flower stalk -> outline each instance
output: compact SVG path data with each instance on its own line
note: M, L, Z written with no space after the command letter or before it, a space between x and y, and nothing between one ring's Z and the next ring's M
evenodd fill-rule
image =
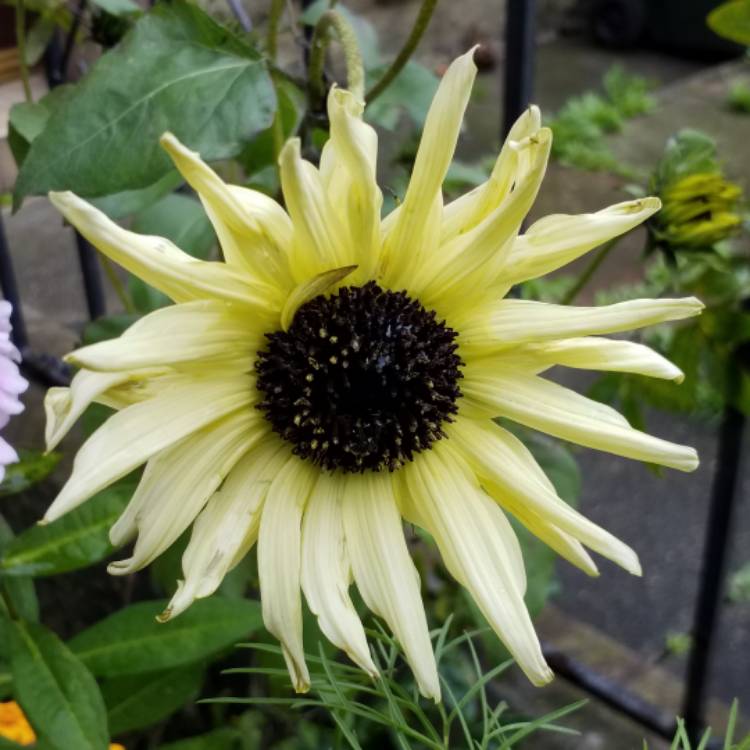
M25 13L24 0L16 0L15 26L16 38L18 53L21 78L26 102L33 103L33 98L30 83L29 72L26 57L26 44Z
M617 244L622 237L618 237L609 241L601 247L578 278L576 282L566 294L561 302L564 305L570 305L578 296L583 289L588 283Z
M367 93L365 99L368 105L384 92L410 59L417 47L430 21L438 0L423 0L412 30L404 45L389 67L382 76Z
M347 89L360 101L364 96L364 69L360 50L354 30L341 13L333 10L329 10L321 16L315 27L312 38L308 72L311 101L317 104L322 102L325 94L324 68L327 49L333 33L337 37L344 51L347 75Z

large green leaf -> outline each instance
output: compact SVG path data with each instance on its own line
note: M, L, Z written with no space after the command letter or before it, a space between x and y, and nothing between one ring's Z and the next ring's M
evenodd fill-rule
M208 160L232 158L242 150L244 144L256 133L270 126L277 105L273 85L261 56L194 5L181 1L159 5L138 21L119 46L103 55L63 104L50 117L43 132L33 142L18 176L14 197L16 207L28 195L68 189L88 198L149 187L173 168L158 142L160 135L168 130Z
M140 211L145 208L152 205L171 192L183 182L183 178L175 169L168 172L153 184L145 188L125 191L93 199L90 202L113 219L120 219Z
M438 78L427 68L413 61L409 61L384 92L367 107L365 114L367 120L384 128L393 130L399 122L402 111L405 111L415 124L419 126L423 124L438 85ZM368 81L373 83L379 79L385 71L386 65L368 72Z
M0 574L7 576L44 576L58 574L85 567L105 558L113 551L108 535L109 529L124 509L134 490L132 484L120 484L103 491L61 518L47 525L36 525L23 532L9 543L0 561Z
M204 670L202 665L190 665L186 667L146 674L116 678L105 682L102 686L102 692L107 709L110 732L114 735L149 726L169 716L197 695L202 684Z
M4 479L0 485L0 497L17 494L28 489L44 479L55 469L61 458L61 453L43 453L36 451L21 451L19 453L19 462L6 466Z
M239 601L214 597L195 602L187 611L171 621L161 624L154 619L166 607L167 601L140 602L117 612L74 637L70 642L70 647L96 676L111 677L149 672L160 669L166 669L197 662L239 641L261 625L260 606L256 601Z
M16 621L8 621L5 628L10 642L11 660L15 696L35 730L52 747L62 750L104 750L109 746L105 707L96 682L89 672L56 635L40 625Z
M707 21L710 28L718 35L737 43L750 46L750 0L731 0L715 8L708 16Z
M159 746L159 750L241 750L243 746L241 733L237 730L232 728L222 728L209 733Z
M5 581L5 591L15 612L25 620L37 622L39 618L39 605L32 578L24 576ZM2 515L0 515L0 557L15 538L11 528ZM0 639L0 656L7 659L5 645Z

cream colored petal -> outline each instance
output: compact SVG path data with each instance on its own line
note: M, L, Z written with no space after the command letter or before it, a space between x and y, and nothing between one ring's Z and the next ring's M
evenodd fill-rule
M321 631L335 645L345 651L350 658L373 677L379 674L372 660L362 624L350 598L348 590L351 582L351 566L345 541L342 517L342 503L350 499L343 497L343 483L340 476L320 473L305 511L302 533L302 587L310 609L317 617Z
M373 278L380 254L380 216L382 204L382 195L376 181L377 152L378 140L374 129L362 121L363 103L359 101L349 92L333 86L328 97L328 111L331 135L324 148L325 158L321 157L321 173L333 208L338 212L342 222L348 229L348 239L358 271L354 278L358 284Z
M517 538L500 508L473 482L468 480L461 460L445 442L421 456L405 470L405 480L409 491L413 520L428 531L435 539L447 568L456 579L469 590L480 610L533 684L542 686L554 677L546 663L523 598L524 592L517 574L517 561L521 555Z
M190 606L194 600L209 596L217 590L225 576L247 553L257 540L262 508L272 480L288 460L289 450L267 433L255 447L250 449L230 471L220 489L212 496L194 523L191 538L182 558L183 580L178 582L178 587L168 606L159 619L165 621L178 615Z
M399 285L412 274L413 270L432 258L439 241L442 210L442 185L454 153L463 118L477 70L473 60L473 49L451 64L442 79L427 116L410 181L402 204L386 238L381 273L389 284Z
M297 692L306 692L311 684L304 656L302 612L300 588L301 542L301 525L303 512L318 471L312 464L292 456L272 481L261 516L258 544L258 560L263 618L267 629L280 641L293 685Z
M129 558L112 562L108 567L108 573L115 575L128 575L146 566L173 544L194 520L240 457L269 430L267 426L251 409L244 409L227 416L208 427L202 429L154 456L149 460L140 483L126 510L111 529L110 536L114 544L121 544L136 531L138 535L134 550Z
M199 154L187 148L170 133L165 133L159 140L185 179L198 194L217 232L228 264L275 281L284 287L291 283L287 253L291 247L293 230L291 222L283 208L271 198L257 191L242 187L228 185L200 158Z
M460 418L447 429L450 439L475 471L482 485L496 501L526 524L530 513L563 531L635 575L640 575L641 571L637 556L633 550L608 532L594 524L558 497L551 483L523 443L506 430L488 420L481 422Z
M688 318L700 313L704 306L696 297L677 299L639 299L598 307L582 307L566 306L516 299L505 299L475 313L472 318L461 322L461 346L467 349L489 352L506 346L582 336L607 334L639 328L663 322Z
M240 352L246 352L249 366L253 355L263 340L263 331L255 317L244 308L214 300L203 300L161 308L143 317L120 338L108 340L78 349L66 357L67 361L93 370L112 371L172 365L234 357Z
M681 370L664 357L645 345L633 342L596 337L584 337L553 341L541 344L527 345L524 350L532 359L547 365L560 365L573 368L632 373L679 382L684 381L684 375Z
M369 472L361 475L350 474L346 476L342 505L345 537L356 584L367 606L387 623L400 644L413 671L422 695L440 702L440 685L420 591L419 576L409 554L404 537L400 513L397 507L390 474Z
M45 439L47 450L52 451L60 442L89 405L100 398L109 389L124 383L137 376L133 373L126 371L114 373L98 373L82 370L73 377L70 387L54 387L49 389L45 395L44 403L46 416Z
M332 206L318 171L311 163L301 158L299 139L294 138L287 141L279 156L279 163L282 187L288 210L294 225L292 272L298 283L323 271L354 264L355 256L353 249L347 246L347 233Z
M197 260L183 252L168 240L160 237L140 235L124 229L108 218L105 214L70 192L49 194L50 200L69 222L102 253L141 279L169 296L176 302L185 302L195 299L211 298L234 302L254 309L259 316L272 320L276 317L270 311L280 309L279 292L272 287L250 280L225 264Z
M346 266L325 271L297 285L289 294L282 310L281 319L281 329L287 331L298 309L307 302L329 290L339 282L350 275L358 267L354 266Z
M525 158L528 162L528 168L517 173L513 188L507 197L474 228L458 236L440 248L434 259L420 268L416 286L420 291L420 296L429 304L440 304L441 300L457 299L464 300L482 290L497 277L523 221L535 199L545 173L551 145L551 130L543 127L539 132L514 147L518 152L518 159Z
M94 494L144 463L152 456L207 425L236 410L250 407L254 394L252 380L244 375L186 383L172 388L150 400L133 405L110 417L81 447L75 457L72 474L44 516L44 521L52 521L79 505Z
M541 129L541 114L539 108L533 105L524 111L512 127L498 157L488 180L481 185L445 206L441 227L441 244L445 244L456 236L473 228L489 214L496 209L507 196L513 186L517 171L523 167L519 162L519 154L516 144L536 134Z
M595 213L576 215L551 215L537 221L522 235L516 239L502 272L503 280L513 284L541 276L567 264L605 242L633 229L659 210L661 203L658 198L649 197L616 204Z
M493 416L503 416L532 428L574 443L634 459L666 466L683 471L694 471L698 465L698 456L693 448L672 443L652 436L630 427L623 419L616 420L612 413L602 410L603 405L586 398L566 388L528 373L508 373L499 374L492 378L482 377L466 379L461 386L465 397Z

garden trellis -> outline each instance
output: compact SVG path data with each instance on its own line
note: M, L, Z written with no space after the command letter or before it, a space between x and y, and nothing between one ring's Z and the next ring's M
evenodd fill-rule
M693 629L693 642L685 685L684 714L692 735L696 737L702 727L706 685L718 619L727 552L730 544L731 517L736 498L736 489L745 417L732 406L726 406L719 434L719 452L722 457L714 480ZM530 0L508 0L505 28L505 56L504 131L532 100L532 78L534 58L534 24L535 4ZM557 673L661 735L672 738L675 726L672 718L662 707L650 705L567 655L548 648L545 655ZM68 368L60 361L30 346L23 319L22 292L17 286L13 270L10 252L0 223L0 281L4 295L13 305L14 341L23 354L25 366L30 377L45 385L66 384L69 378ZM86 240L76 232L76 241L88 315L92 320L105 314L105 300L96 253ZM75 22L65 40L55 39L47 53L47 77L51 87L65 81L77 27ZM237 5L233 4L238 20L244 26L248 25ZM85 9L83 0L74 18L79 19Z

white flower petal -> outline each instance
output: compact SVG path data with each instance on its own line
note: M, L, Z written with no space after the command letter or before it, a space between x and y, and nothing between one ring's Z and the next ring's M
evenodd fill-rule
M263 618L267 629L279 639L294 687L297 692L306 692L311 684L305 661L302 634L302 612L300 588L301 541L301 524L303 512L318 471L311 463L291 457L272 481L261 516L258 544L258 560Z
M127 330L122 337L101 342L78 349L66 357L67 361L93 370L104 371L129 370L237 357L237 352L245 352L249 368L253 353L263 340L263 330L253 315L248 315L247 310L215 300L203 300L161 308L145 316Z
M699 314L705 306L699 300L693 297L677 299L639 299L598 307L583 307L567 306L517 299L505 299L475 313L472 319L467 319L461 329L461 347L490 352L508 346L590 335L599 335L624 331L670 321L688 318Z
M70 192L49 194L50 200L69 222L102 253L132 273L178 302L209 298L230 301L253 308L260 316L267 317L270 309L279 308L279 292L273 287L250 280L223 263L199 261L183 252L168 240L160 237L140 235L124 229L110 219L105 214Z
M348 243L354 251L354 261L358 266L356 281L360 283L372 278L379 259L380 247L380 215L382 203L382 195L376 181L377 149L378 144L377 135L373 128L362 121L363 103L359 101L349 92L333 86L328 97L328 112L330 124L330 138L325 145L321 157L321 175L326 186L333 209L339 212L342 224L348 228Z
M509 523L498 506L473 482L468 479L466 468L446 443L423 454L405 471L405 478L410 494L410 504L414 521L426 529L435 539L447 568L456 579L469 590L481 611L533 684L542 685L550 681L553 675L546 663L523 598L524 593L518 573L519 560L523 571L519 543Z
M502 272L503 281L513 284L544 275L569 263L598 246L633 229L659 210L661 203L658 198L650 197L616 204L594 213L575 215L549 215L532 224L524 234L516 239Z
M165 621L179 615L197 599L209 596L216 591L227 573L244 558L257 539L262 508L271 483L288 459L289 453L287 447L266 434L256 447L250 449L230 471L220 489L215 492L195 521L190 541L182 558L184 580L178 582L178 587L167 608L159 619Z
M138 538L130 558L113 562L108 566L108 572L114 575L126 575L145 567L175 542L193 521L237 461L269 428L249 409L242 409L191 435L154 456L149 461L136 491L124 513L111 529L110 536L114 544L121 544L137 530Z
M189 382L172 387L156 397L129 407L110 417L82 446L75 457L72 474L44 516L44 521L52 521L80 504L97 492L141 465L155 454L205 426L236 410L249 407L254 397L252 380L245 376Z
M574 443L634 459L658 464L684 471L694 471L698 465L698 458L694 449L657 438L630 427L626 421L612 409L561 386L528 373L507 371L490 377L480 375L465 378L461 386L466 398L490 416L503 416L519 423Z
M249 271L252 275L260 274L265 280L285 287L291 282L287 253L291 246L293 228L290 220L283 208L271 198L259 192L243 187L227 185L196 153L187 148L170 133L165 133L159 140L182 175L198 194L218 235L227 264Z
M282 187L288 210L294 225L294 253L291 266L295 279L298 283L319 272L354 264L356 259L353 250L346 245L347 233L332 206L318 171L311 163L301 158L299 138L294 138L287 141L279 156L279 163Z
M304 516L302 534L302 587L310 609L317 617L321 631L335 645L345 651L352 660L373 677L377 676L377 669L372 660L362 624L350 598L348 591L351 580L351 566L345 541L342 517L342 503L350 499L343 496L343 483L340 477L321 472L309 500Z
M298 309L307 302L329 290L329 289L348 276L358 267L355 266L346 266L342 268L337 268L322 272L297 285L288 296L281 313L281 329L287 331Z
M442 185L454 153L463 118L477 70L473 60L473 49L451 63L442 79L427 116L409 184L403 201L385 239L382 274L389 283L396 285L404 284L414 269L431 260L439 240L442 209Z
M346 475L344 500L342 504L345 536L356 584L367 606L377 615L384 619L400 644L413 671L422 694L438 702L440 698L440 685L420 591L419 576L410 557L404 537L401 519L394 495L391 476L387 473L368 473L361 475Z
M448 428L449 437L479 477L480 482L496 501L526 525L530 513L558 528L635 575L640 575L641 571L637 556L633 550L608 532L594 524L558 497L551 483L523 443L506 430L488 420L481 422L460 418ZM584 569L588 566L582 561Z

